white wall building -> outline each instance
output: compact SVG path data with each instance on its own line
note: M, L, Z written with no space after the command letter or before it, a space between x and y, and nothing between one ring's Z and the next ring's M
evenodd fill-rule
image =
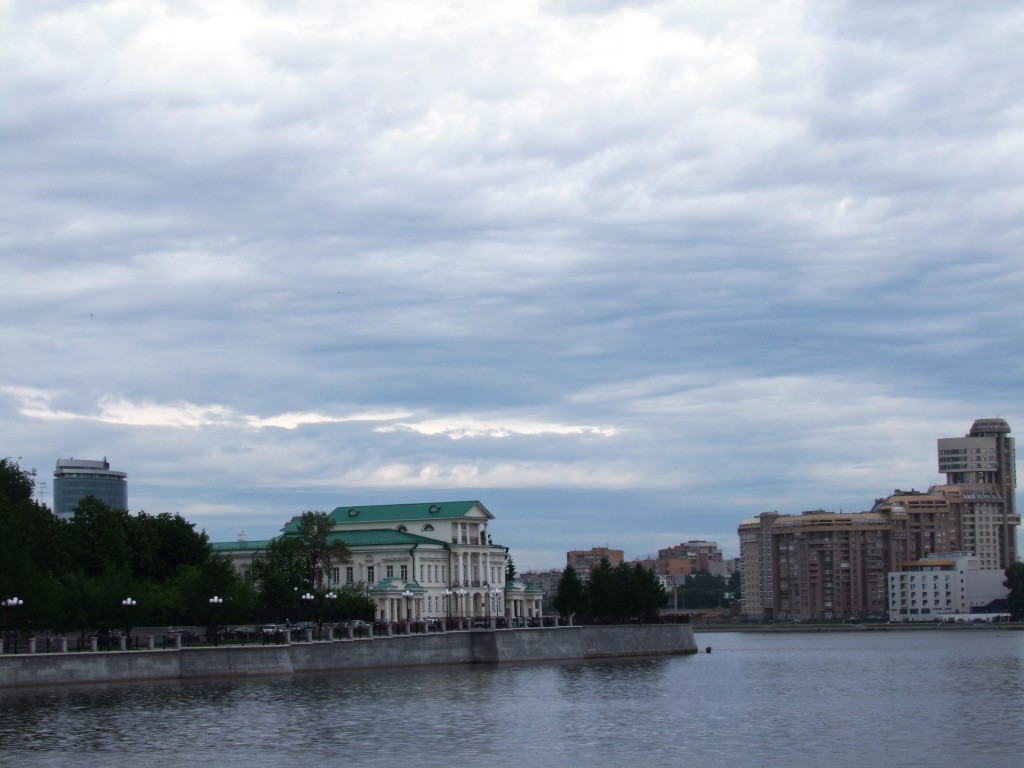
M983 611L995 601L1007 598L1008 590L1001 585L1005 578L1004 570L981 569L979 557L968 553L957 552L953 553L934 553L922 560L902 564L901 570L888 573L889 621L937 621L944 617Z
M528 619L542 617L543 591L517 580L505 582L505 547L493 543L488 527L494 516L478 501L448 502L339 507L329 514L335 526L328 540L344 542L353 555L349 561L335 565L323 584L311 587L333 588L346 584L361 584L375 605L376 620L393 621L451 618L483 619L504 617ZM244 578L251 574L252 564L269 542L243 541L213 544L216 551L230 558L237 573ZM295 518L282 528L282 536L296 536L299 518Z

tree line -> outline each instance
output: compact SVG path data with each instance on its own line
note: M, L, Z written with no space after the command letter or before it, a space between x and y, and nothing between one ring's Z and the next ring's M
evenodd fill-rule
M596 623L613 623L628 620L650 621L656 618L660 610L666 605L668 594L655 573L638 563L632 565L621 563L613 567L607 558L602 558L598 565L591 570L588 581L584 582L571 564L564 570L552 602L556 610L563 616L576 616L580 621Z
M223 624L322 618L331 610L335 619L372 617L372 604L357 584L336 591L336 599L327 602L324 590L316 588L335 563L343 562L351 555L342 543L330 543L328 514L321 512L303 512L296 534L274 540L254 563L251 581L239 581L228 559L214 552L206 535L177 514L132 513L115 509L91 496L81 501L70 519L58 519L47 506L34 500L35 472L24 470L12 459L0 460L0 602L18 598L18 605L4 605L5 629L17 629L25 633L93 631L134 626L214 626ZM300 599L306 593L314 594L313 602Z

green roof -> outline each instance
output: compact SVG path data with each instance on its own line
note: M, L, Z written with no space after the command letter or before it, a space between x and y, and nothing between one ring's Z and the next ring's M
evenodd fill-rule
M340 541L351 547L382 545L427 544L446 546L445 542L434 539L392 529L373 529L371 530L337 531L330 533L327 540L331 543Z
M265 549L269 541L264 540L262 541L242 541L220 542L211 542L210 545L213 550L217 552L238 552L250 550L261 550Z
M413 520L462 519L473 507L480 506L488 519L493 519L493 515L477 500L377 505L353 506L338 506L329 515L336 525L348 522L367 522L382 523ZM285 525L282 532L291 533L297 530L300 519L297 515Z

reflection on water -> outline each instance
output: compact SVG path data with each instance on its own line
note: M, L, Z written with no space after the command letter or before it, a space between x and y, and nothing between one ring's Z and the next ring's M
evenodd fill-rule
M548 766L607 765L683 766L827 764L841 766L1016 766L1024 747L1020 726L1024 699L1024 632L985 631L822 634L711 634L698 637L700 647L713 646L712 654L657 659L489 666L456 666L243 679L69 687L0 692L0 765L66 765L73 754L75 766L212 764L258 766L327 761L331 764L445 766L482 761L498 767L526 762Z

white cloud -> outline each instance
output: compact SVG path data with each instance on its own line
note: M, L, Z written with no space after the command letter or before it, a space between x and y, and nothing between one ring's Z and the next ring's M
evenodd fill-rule
M597 530L651 546L643 531L695 531L733 537L736 519L765 508L858 507L893 486L923 486L935 479L934 438L965 432L973 418L996 414L1020 424L1022 237L1018 214L1024 196L1021 122L1024 12L1005 4L565 1L483 5L470 1L272 4L113 1L17 4L2 10L6 44L0 51L0 98L19 107L0 114L0 357L0 405L10 450L42 467L70 452L128 458L134 487L149 506L193 510L207 521L319 503L355 490L379 498L457 489L508 499L504 515L559 521L538 543L525 525L519 545L542 553L561 532Z

